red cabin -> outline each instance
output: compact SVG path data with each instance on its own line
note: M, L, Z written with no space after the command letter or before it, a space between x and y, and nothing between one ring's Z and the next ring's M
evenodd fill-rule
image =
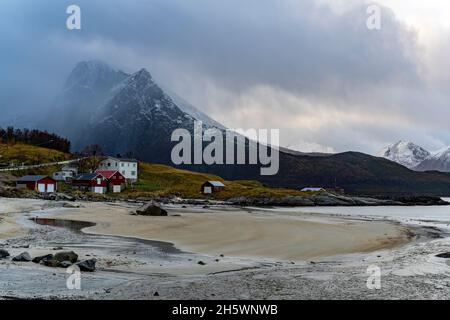
M108 186L108 180L102 175L98 173L82 173L75 178L72 182L73 187L77 188L82 191L86 191L96 193L106 193Z
M108 183L108 190L111 192L118 193L122 192L123 189L125 185L126 180L124 176L119 171L109 170L97 170L96 173L100 174L107 179Z
M47 176L39 175L30 175L22 177L17 180L17 188L26 188L30 190L34 190L38 192L45 193L52 193L57 191L57 181Z

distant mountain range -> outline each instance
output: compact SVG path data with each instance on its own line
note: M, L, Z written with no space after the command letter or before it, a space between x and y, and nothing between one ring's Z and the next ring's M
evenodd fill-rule
M80 149L88 144L100 144L106 153L113 155L131 155L143 161L173 165L170 155L174 143L169 140L174 129L183 128L192 133L194 120L202 120L207 128L225 129L225 127L179 97L160 86L146 69L142 69L131 75L113 68L100 61L87 61L78 63L66 82L64 89L51 113L40 127L44 127L70 139L75 150ZM397 163L378 157L356 152L349 152L337 154L305 154L287 149L280 148L280 170L276 176L260 176L260 165L183 165L179 167L199 172L213 173L231 180L258 180L270 186L300 189L304 187L319 187L332 188L336 186L344 188L347 193L374 195L412 194L429 195L450 195L450 174L414 172ZM246 141L246 149L256 144Z
M416 171L433 171L450 172L450 148L446 148L436 152L430 152L414 143L410 142L399 141L399 142L387 147L380 151L379 156L380 156L403 165L406 167Z

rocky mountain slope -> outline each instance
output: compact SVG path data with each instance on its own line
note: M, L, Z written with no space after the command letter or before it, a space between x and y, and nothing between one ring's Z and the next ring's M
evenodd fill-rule
M403 165L408 168L412 169L418 165L423 161L429 156L430 156L430 152L419 146L411 142L398 141L398 142L381 150L378 155L385 158Z

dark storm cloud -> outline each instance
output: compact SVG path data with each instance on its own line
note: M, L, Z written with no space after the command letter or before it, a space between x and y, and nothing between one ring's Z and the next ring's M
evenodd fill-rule
M355 6L339 14L324 5L317 5L314 1L234 0L209 1L203 0L142 0L80 1L41 0L32 3L22 0L6 1L0 3L0 39L1 43L0 106L11 114L17 114L18 110L42 110L50 104L73 65L79 60L102 59L129 72L144 66L167 86L177 89L200 105L204 111L217 115L227 123L223 110L238 112L237 108L246 108L242 104L228 103L258 87L268 87L299 98L317 107L318 112L332 111L370 113L373 108L377 112L391 111L398 115L409 110L423 110L423 103L411 98L408 92L423 88L419 51L414 34L397 21L389 9L383 8L382 30L370 32L366 27L366 5ZM311 109L294 103L286 104L281 111L279 106L267 105L260 101L260 111L263 119L282 113L300 114ZM82 31L68 31L65 27L66 7L70 4L80 5L82 12ZM338 138L329 139L328 145L334 144L338 148L351 148L345 134L345 123L342 128L334 129L344 136L337 142ZM227 96L221 101L205 90L205 84ZM313 133L319 142L326 144L326 131ZM287 128L288 136L296 133ZM299 136L309 134L300 130ZM364 131L364 122L359 130Z

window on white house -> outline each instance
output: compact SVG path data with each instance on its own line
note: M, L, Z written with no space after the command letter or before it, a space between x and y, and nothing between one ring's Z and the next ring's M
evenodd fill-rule
M121 167L124 167L124 163L121 163Z
M125 175L125 171L122 171L122 174Z
M135 171L131 171L131 175L134 176L136 175L136 172Z

